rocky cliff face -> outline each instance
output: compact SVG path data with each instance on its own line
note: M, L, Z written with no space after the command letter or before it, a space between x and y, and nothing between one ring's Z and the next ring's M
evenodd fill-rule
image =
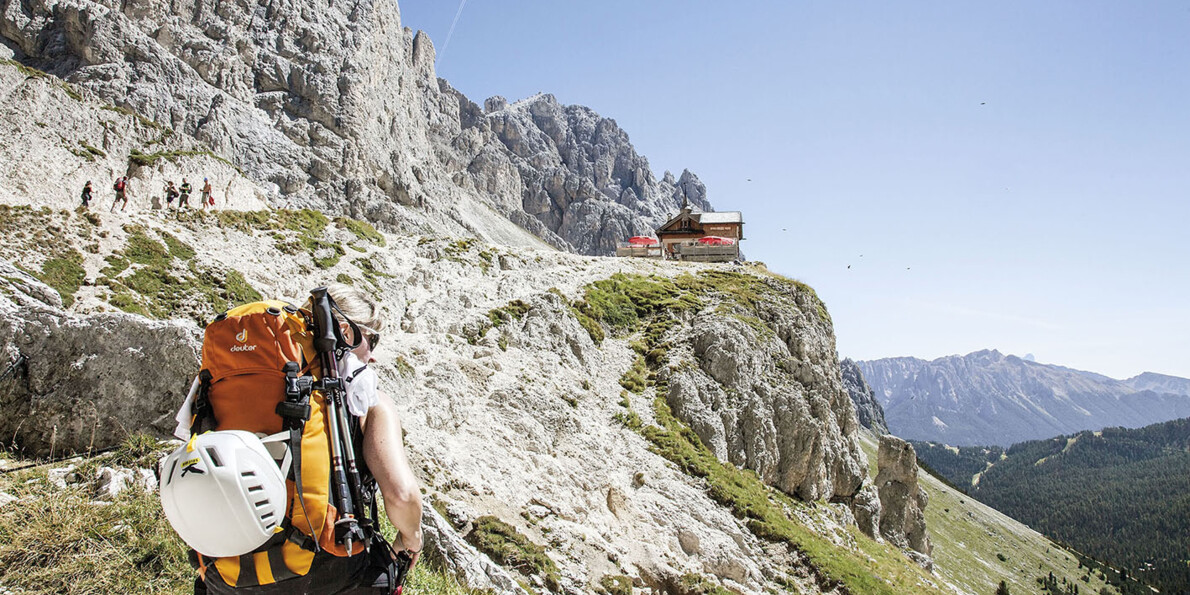
M839 384L832 334L821 332L826 324L815 309L817 301L796 293L786 294L787 302L766 301L755 321L712 313L694 318L686 336L695 366L679 366L669 376L667 398L676 415L688 423L716 456L744 468L753 469L765 482L807 500L854 496L863 482L866 461L854 437L857 430L854 409Z
M845 358L840 363L843 385L855 407L858 421L860 425L873 431L878 435L887 434L889 430L884 416L884 412L872 389L865 380L862 372L856 363L849 358Z
M1033 362L987 350L961 356L951 356L928 362L911 357L856 362L883 405L891 432L909 439L934 441L955 445L1003 445L1112 426L1135 427L1190 416L1190 396L1135 389L1127 383L1096 374Z
M554 246L590 254L606 254L631 234L648 232L676 209L683 185L694 203L708 209L704 188L691 173L658 181L615 123L579 106L560 106L549 95L509 105L494 97L483 110L434 75L434 48L428 36L402 28L396 0L314 5L304 1L266 6L144 0L117 3L82 0L3 1L0 5L0 55L60 76L116 106L129 108L239 167L275 204L313 206L364 218L391 229L435 229L445 233L473 235L512 246L536 243L526 231ZM116 139L127 130L119 127L110 134Z

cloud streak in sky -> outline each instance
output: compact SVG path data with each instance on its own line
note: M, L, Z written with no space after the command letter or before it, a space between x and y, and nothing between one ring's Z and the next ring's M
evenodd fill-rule
M446 53L448 48L456 26L459 21L465 6L468 0L461 0L458 9L450 27L443 45L443 49L438 55L438 61L442 60Z

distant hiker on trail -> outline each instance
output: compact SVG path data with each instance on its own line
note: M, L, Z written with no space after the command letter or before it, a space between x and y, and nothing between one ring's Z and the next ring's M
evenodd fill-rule
M214 206L214 200L212 194L212 187L207 178L204 178L204 185L201 191L201 196L202 206L204 210L209 206Z
M178 415L174 435L188 442L161 461L161 499L166 518L191 550L190 561L197 571L194 594L261 595L338 595L393 594L416 562L422 547L420 488L403 446L401 422L394 401L377 389L378 377L371 365L385 323L378 307L367 295L349 286L338 284L314 289L301 309L280 300L245 304L218 316L204 331L202 367ZM378 529L380 509L398 532L391 546ZM261 362L285 362L278 371Z
M115 190L115 199L109 212L114 212L117 203L124 202L121 211L125 211L128 203L127 190L127 179L125 175L118 178L113 186L113 190Z
M85 184L81 194L82 208L89 208L89 204L92 198L92 182L88 180Z
M174 200L178 198L179 193L175 186L173 181L169 181L164 189L168 208L172 208Z
M183 178L182 183L180 187L179 210L188 205L189 196L192 190L191 186L185 178Z

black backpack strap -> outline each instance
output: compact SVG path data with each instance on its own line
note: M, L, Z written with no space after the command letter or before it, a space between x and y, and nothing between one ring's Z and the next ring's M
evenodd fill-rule
M202 369L199 374L199 386L193 406L193 413L194 417L191 426L191 435L197 434L216 427L217 423L209 399L209 395L212 379L211 373L206 369Z
M291 503L291 510L284 522L285 533L280 535L283 539L287 539L308 550L317 552L321 549L315 539L299 540L307 536L289 525L294 506L300 505L307 520L310 535L317 535L310 521L304 501L302 479L302 450L301 446L305 423L310 418L311 408L309 401L313 388L313 382L311 376L301 376L301 366L296 362L287 362L283 368L286 378L286 399L277 405L276 413L282 417L283 427L289 431L288 445L292 458L290 473L295 483L296 503Z

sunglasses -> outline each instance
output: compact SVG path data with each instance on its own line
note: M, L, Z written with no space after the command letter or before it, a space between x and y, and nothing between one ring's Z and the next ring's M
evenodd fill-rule
M369 351L374 351L376 348L380 340L380 334L379 332L362 325L358 325L361 332L369 347Z

